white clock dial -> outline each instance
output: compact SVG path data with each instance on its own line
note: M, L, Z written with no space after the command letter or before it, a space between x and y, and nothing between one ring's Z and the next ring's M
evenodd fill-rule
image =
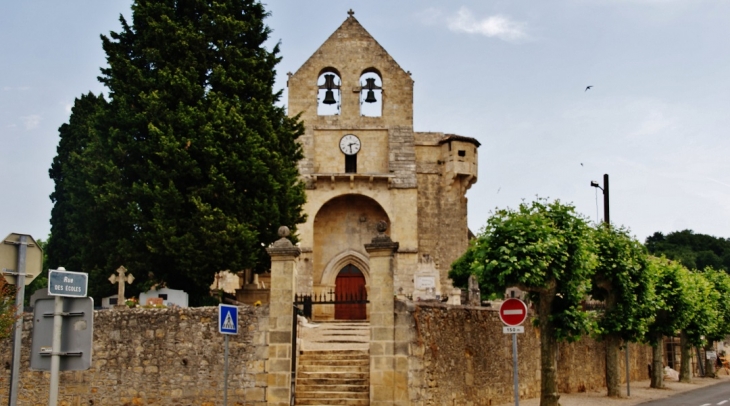
M361 147L361 143L358 137L351 134L349 134L342 137L340 141L340 148L343 153L347 155L354 155L358 153Z

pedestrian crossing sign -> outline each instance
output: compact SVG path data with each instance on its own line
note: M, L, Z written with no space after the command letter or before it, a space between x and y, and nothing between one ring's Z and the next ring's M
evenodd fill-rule
M219 304L219 317L218 322L219 332L222 334L238 334L238 306Z

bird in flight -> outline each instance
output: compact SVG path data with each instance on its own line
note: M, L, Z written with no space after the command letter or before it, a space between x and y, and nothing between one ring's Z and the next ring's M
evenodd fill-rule
M594 86L590 85L586 87L584 91L586 91L592 88Z

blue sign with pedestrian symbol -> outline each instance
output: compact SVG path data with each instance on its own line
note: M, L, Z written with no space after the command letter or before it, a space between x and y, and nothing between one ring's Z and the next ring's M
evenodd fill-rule
M238 306L219 304L219 318L218 322L219 332L223 334L238 334Z

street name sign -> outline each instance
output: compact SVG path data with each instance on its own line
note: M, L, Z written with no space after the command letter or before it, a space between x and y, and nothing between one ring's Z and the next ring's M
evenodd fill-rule
M519 326L527 319L527 306L522 300L511 298L503 302L499 310L499 316L503 323L508 326Z
M48 283L48 294L52 296L77 297L87 297L88 275L89 274L77 272L71 272L60 269L55 270L49 270Z
M231 305L219 304L219 318L218 325L220 334L227 334L234 335L238 334L238 307Z

